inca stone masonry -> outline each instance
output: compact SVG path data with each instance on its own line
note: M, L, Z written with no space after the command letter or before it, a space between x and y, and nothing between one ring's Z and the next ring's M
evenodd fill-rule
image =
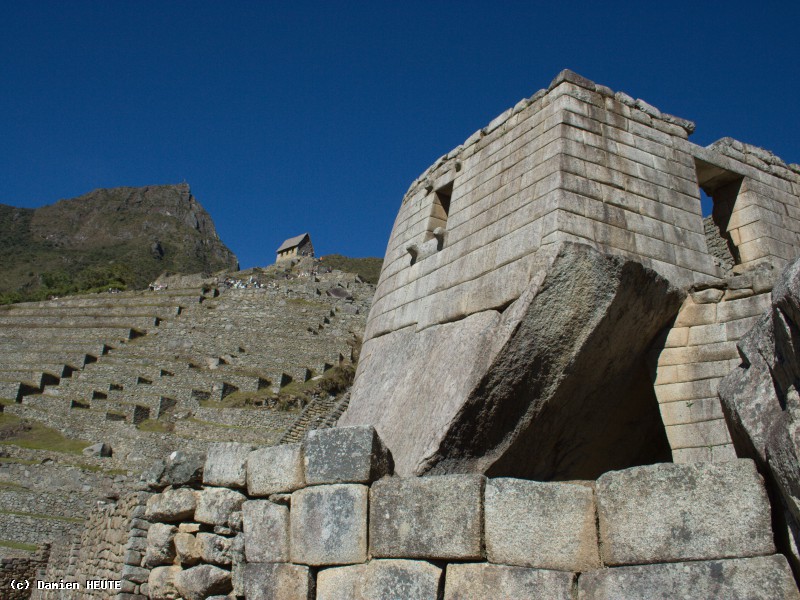
M258 448L244 443L212 443L204 459L175 453L152 473L146 489L92 513L76 560L66 569L52 558L43 578L81 581L98 576L79 565L102 564L103 576L119 574L125 599L372 600L444 600L540 598L572 600L731 599L800 599L796 532L800 530L800 393L800 260L800 169L757 147L725 138L705 149L687 141L694 124L565 70L546 89L518 103L438 161L413 183L399 210L370 315L350 404L335 428L309 432L301 443ZM714 198L713 214L702 219L700 188Z

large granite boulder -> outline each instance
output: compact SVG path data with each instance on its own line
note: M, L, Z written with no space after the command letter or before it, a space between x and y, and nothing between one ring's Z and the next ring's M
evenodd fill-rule
M800 378L800 259L796 259L786 267L773 288L771 308L739 342L738 347L742 363L720 382L719 393L737 455L754 459L770 485L782 499L786 513L788 530L786 534L800 541L800 406L799 382Z
M670 459L669 449L644 357L649 344L677 312L684 294L655 272L634 261L601 253L588 246L566 243L541 247L534 258L526 290L508 306L473 313L459 320L422 327L411 326L366 340L349 407L338 423L343 425L373 424L392 453L398 475L480 472L493 476L511 476L536 479L595 478L606 470Z

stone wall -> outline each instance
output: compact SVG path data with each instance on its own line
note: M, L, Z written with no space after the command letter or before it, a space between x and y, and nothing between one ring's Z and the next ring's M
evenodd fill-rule
M32 586L47 564L49 555L49 544L41 548L34 553L18 553L4 549L0 553L0 590L3 590L2 597L6 600L27 600L31 594L31 587L23 587L27 581L28 586ZM17 587L20 583L24 584L22 588Z
M137 586L127 579L126 563L141 560L142 537L145 531L141 526L147 527L141 519L144 515L148 493L138 492L123 497L116 503L100 503L89 515L84 524L79 540L65 543L56 560L52 560L40 579L51 582L65 581L78 583L81 593L70 591L68 597L93 598L104 599L116 594L105 589L92 589L86 586L87 580L121 581L121 593L135 592ZM37 590L30 597L36 600L60 600L65 596L62 590Z
M767 151L725 138L705 149L686 140L695 124L662 112L646 102L596 84L570 72L563 72L545 89L517 103L434 164L413 183L404 198L393 228L365 339L412 325L421 328L505 305L519 296L530 277L528 262L539 246L566 240L592 244L601 250L633 257L679 285L689 285L700 277L720 276L706 245L700 202L700 186L730 205L723 228L737 247L743 266L767 259L780 266L798 253L800 222L800 167L787 165ZM719 191L734 181L739 186L731 199ZM440 196L447 193L448 213L442 221ZM435 237L431 223L441 228Z
M678 315L673 332L655 343L661 353L654 382L664 426L675 461L726 460L735 457L716 397L716 383L739 362L735 344L767 305L771 285L759 269L779 269L800 253L800 166L788 164L766 150L726 138L704 148L688 141L695 124L663 112L649 104L565 70L548 87L510 108L432 165L412 183L398 211L366 329L364 345L350 404L340 423L376 425L398 457L399 471L420 473L430 465L405 467L405 450L396 438L411 439L416 427L389 429L385 415L428 407L437 418L448 411L449 402L427 403L427 398L452 397L469 375L498 376L489 393L504 386L494 364L486 368L480 361L492 356L490 335L544 278L541 256L565 242L577 242L653 269L677 288L692 292ZM458 347L461 371L451 366L435 349ZM700 189L714 200L710 223L703 224ZM565 290L563 304L588 302L595 292L581 299ZM630 328L629 342L649 333ZM536 377L531 370L513 373L515 378ZM378 389L383 399L380 408L372 399ZM751 277L759 281L756 290L743 280ZM418 381L426 384L421 402Z
M720 464L660 464L607 473L595 481L551 483L476 475L452 475L415 478L391 477L391 459L372 428L356 427L311 431L303 443L256 449L242 444L218 444L210 446L201 487L173 486L148 498L146 513L147 545L139 569L127 566L124 577L141 582L132 598L228 598L300 600L391 598L444 600L496 598L601 599L666 598L679 594L694 598L800 599L786 559L775 551L767 494L751 460L741 460Z
M734 460L736 456L717 393L719 381L741 363L736 344L770 306L772 285L779 272L765 265L759 269L718 281L708 281L694 285L665 338L656 343L657 364L655 378L655 391L675 462L712 461Z

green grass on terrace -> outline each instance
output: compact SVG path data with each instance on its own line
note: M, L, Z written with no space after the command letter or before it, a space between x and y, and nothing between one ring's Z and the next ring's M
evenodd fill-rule
M35 421L23 420L14 415L0 413L0 445L14 445L22 448L53 451L74 454L80 454L90 443L85 441L67 438L57 431Z
M34 552L38 550L38 546L31 544L23 543L7 540L0 539L0 548L6 548L16 550L26 551L30 552Z
M26 517L37 519L54 520L76 523L81 523L85 520L83 518L67 517L46 514L38 513L31 513L18 511L0 510L0 515L8 515Z

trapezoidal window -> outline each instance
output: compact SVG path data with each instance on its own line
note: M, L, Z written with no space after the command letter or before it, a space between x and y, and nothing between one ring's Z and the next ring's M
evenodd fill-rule
M438 250L442 249L444 239L443 235L437 235L437 229L441 233L446 229L453 189L453 182L451 182L436 190L433 195L433 202L430 216L428 222L427 230L425 238L426 241L436 237L438 241Z
M729 230L729 223L743 180L743 176L695 158L698 182L701 192L701 198L705 201L704 195L711 199L711 207L703 206L704 227L708 250L722 269L726 272L730 271L734 265L741 263L739 252Z

